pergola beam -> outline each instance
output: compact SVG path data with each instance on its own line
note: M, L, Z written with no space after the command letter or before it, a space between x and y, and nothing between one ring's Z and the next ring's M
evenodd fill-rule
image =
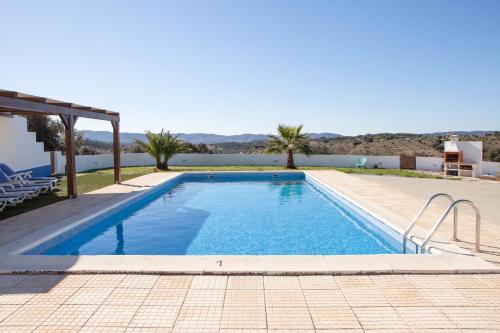
M31 95L18 92L0 89L0 115L5 114L35 115L40 116L55 115L59 116L65 128L66 167L68 194L68 198L77 198L75 152L75 123L79 117L101 120L110 121L113 128L114 171L114 180L117 184L121 182L119 125L120 118L119 113L99 108L95 108Z
M0 96L0 106L3 110L7 109L14 113L19 112L28 112L37 113L41 115L69 115L100 120L114 121L119 120L119 114L111 114L95 112L92 112L92 108L81 106L66 107L53 104L49 104L38 102L34 102L30 100Z

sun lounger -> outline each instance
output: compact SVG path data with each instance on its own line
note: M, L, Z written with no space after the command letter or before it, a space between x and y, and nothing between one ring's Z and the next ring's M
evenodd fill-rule
M0 168L0 183L10 183L19 187L19 185L25 187L36 187L40 188L42 193L45 193L56 188L56 183L52 181L48 180L42 181L43 180L37 181L32 181L28 179L13 179L6 174Z
M42 189L38 187L30 187L16 186L12 184L6 183L0 183L0 190L6 194L7 195L14 195L12 196L24 194L25 198L27 199L31 199L37 197L42 191Z
M0 187L0 199L6 201L10 203L14 203L15 204L23 202L27 197L27 194L24 192L7 192L3 190L4 189Z
M34 183L42 183L40 184L49 183L53 183L53 187L55 188L57 186L58 178L54 177L33 177L32 175L32 171L24 172L17 172L15 171L6 164L4 163L0 163L0 170L4 172L7 176L13 180L24 181L22 180L30 181Z
M36 196L40 193L46 193L54 188L53 183L33 183L25 180L21 181L14 181L6 175L0 169L0 187L4 188L6 192L13 192L17 191L22 192L28 192L28 197L32 197Z
M23 202L27 197L26 193L22 192L6 192L1 186L0 188L0 207L1 207L0 211L1 211L7 206L14 206L18 204Z

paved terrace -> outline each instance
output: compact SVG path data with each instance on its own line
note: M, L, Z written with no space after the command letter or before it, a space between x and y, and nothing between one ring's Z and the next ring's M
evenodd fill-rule
M0 332L179 332L194 333L228 332L240 333L271 332L275 333L379 332L500 332L500 275L439 275L317 276L170 276L106 274L102 275L0 275Z
M496 264L500 267L500 182L483 180L477 181L472 180L454 181L455 180L444 181L436 179L420 179L416 182L406 178L398 179L395 177L360 176L360 178L374 182L414 197L421 200L427 200L436 189L450 194L455 198L463 198L468 199L476 203L481 213L483 223L482 240L483 248L479 256L485 260ZM474 229L474 223L470 208L464 207L466 214L463 226L460 227L459 234L464 236L461 242L454 243L464 248L472 249L473 234L471 233ZM444 230L446 236L450 237L451 227L452 223L448 223L448 228ZM440 208L444 210L446 202L441 201Z

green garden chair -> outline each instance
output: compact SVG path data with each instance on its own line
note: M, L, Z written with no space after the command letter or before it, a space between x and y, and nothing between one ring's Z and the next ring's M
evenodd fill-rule
M356 166L354 167L359 168L366 168L367 158L365 157L361 157L357 159Z

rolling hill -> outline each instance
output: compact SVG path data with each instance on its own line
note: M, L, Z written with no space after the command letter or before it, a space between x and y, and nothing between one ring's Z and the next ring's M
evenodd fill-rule
M268 136L264 134L252 134L230 135L223 135L204 133L178 133L182 140L195 144L203 143L208 144L235 142L239 143L263 140L267 140ZM90 140L105 142L112 142L112 132L104 131L81 130L79 132L83 134L84 137ZM120 139L122 143L127 144L133 143L136 139L145 140L146 136L142 133L132 133L122 132L120 135ZM342 136L334 133L311 133L311 138L315 139L323 137L328 138L332 138Z
M401 133L390 133L370 134L354 136L343 136L331 133L319 133L311 135L311 144L314 154L364 155L398 155L402 153L415 154L419 156L442 156L443 144L448 138L448 134L459 134L461 140L474 141L483 141L483 159L491 161L500 161L500 131L475 131L471 132L457 131L454 132L421 134ZM197 153L197 147L204 143L203 152L216 153L243 153L247 154L262 153L266 151L267 136L261 134L223 135L199 133L188 134L180 133L182 139L192 144L192 151ZM110 152L112 136L111 132L82 131L86 140L85 146L97 153ZM122 143L125 151L138 152L138 147L133 144L135 139L145 139L144 134L136 133L121 133Z

